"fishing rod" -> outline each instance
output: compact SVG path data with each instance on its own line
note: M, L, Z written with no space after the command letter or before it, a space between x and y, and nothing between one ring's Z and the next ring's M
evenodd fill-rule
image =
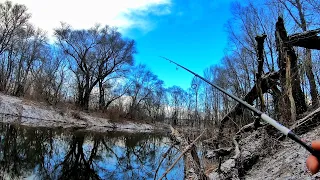
M182 68L197 77L209 84L230 97L247 108L252 111L257 115L263 120L277 129L285 135L302 146L307 150L313 155L317 157L320 161L320 151L318 151L314 149L309 145L301 140L298 136L289 129L278 122L263 112L254 107L236 96L228 92L224 89L212 83L206 79L196 73L181 65L165 57L159 56L162 58Z

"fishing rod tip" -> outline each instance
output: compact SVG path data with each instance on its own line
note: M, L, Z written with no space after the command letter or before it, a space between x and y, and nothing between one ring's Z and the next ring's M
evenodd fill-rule
M173 63L173 61L165 57L161 56L159 56L159 57L164 59L170 62L171 63Z

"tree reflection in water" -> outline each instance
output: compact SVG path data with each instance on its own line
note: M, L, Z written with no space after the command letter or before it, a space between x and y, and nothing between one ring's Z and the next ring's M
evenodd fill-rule
M9 179L16 178L51 179L153 179L157 167L163 154L170 147L163 142L168 142L167 138L161 135L144 133L134 134L127 134L116 132L104 133L106 134L96 133L70 132L66 130L39 128L29 128L16 125L0 124L0 177L6 175ZM168 179L183 179L183 162L181 161L172 172L168 175ZM162 165L158 173L161 174L169 167L175 158L169 158ZM171 151L170 156L174 156L177 152Z

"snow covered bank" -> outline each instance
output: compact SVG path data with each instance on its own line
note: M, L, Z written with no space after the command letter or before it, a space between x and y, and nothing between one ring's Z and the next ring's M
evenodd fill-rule
M0 121L10 123L17 123L23 125L35 127L52 127L71 128L88 130L101 132L112 131L139 132L151 132L158 129L151 125L147 124L127 122L120 123L116 123L112 122L108 119L100 118L91 116L88 114L81 112L65 110L63 112L52 108L48 107L43 108L38 105L29 102L27 103L22 99L6 95L0 94Z

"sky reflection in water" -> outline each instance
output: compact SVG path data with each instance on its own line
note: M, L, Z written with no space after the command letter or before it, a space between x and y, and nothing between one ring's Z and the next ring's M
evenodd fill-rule
M140 133L130 134L116 132L104 133L73 132L60 129L32 128L15 125L4 124L0 124L0 168L1 170L0 177L14 178L41 179L142 179L153 179L157 168L162 157L169 147L168 143L170 139L160 134ZM167 176L168 179L183 179L183 161L181 160ZM164 161L158 173L159 178L177 157L177 152L174 148L169 154L169 158Z

